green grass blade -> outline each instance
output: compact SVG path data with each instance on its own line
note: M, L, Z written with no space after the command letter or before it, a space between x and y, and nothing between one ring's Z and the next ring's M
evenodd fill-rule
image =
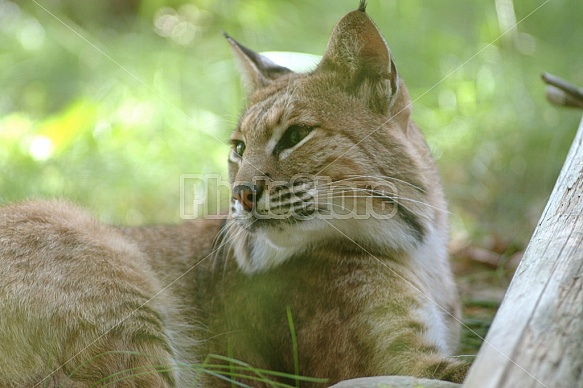
M297 340L291 309L290 305L286 306L287 312L288 324L290 329L292 341L293 354L294 364L294 372L296 377L300 375L299 370L299 356ZM296 388L300 388L300 380L296 378L295 380L296 384Z

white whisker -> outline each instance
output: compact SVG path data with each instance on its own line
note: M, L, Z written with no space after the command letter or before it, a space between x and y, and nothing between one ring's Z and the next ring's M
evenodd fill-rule
M354 187L349 186L345 188L341 186L332 186L320 185L315 188L322 193L323 189L329 190L329 194L324 193L324 195L340 198L340 197L351 198L362 198L367 197L385 199L396 202L397 203L411 211L411 210L398 201L406 201L449 214L453 214L450 211L430 204L426 202L407 197L399 196L398 194L394 195L387 195L371 189ZM352 191L357 191L372 194L370 195L361 196L351 195L347 195ZM341 189L339 190L333 190L335 189Z
M431 208L435 210L449 214L454 214L446 209L443 209L439 207L432 205L422 201L415 200L410 198L397 196L396 199L401 200L403 200L411 202Z
M397 178L388 176L372 175L349 175L348 177L330 182L328 184L332 184L345 181L351 181L349 182L357 181L362 178L369 178L373 180L380 180L386 182L399 182L416 189L426 194L426 190L425 190L418 186L404 180Z

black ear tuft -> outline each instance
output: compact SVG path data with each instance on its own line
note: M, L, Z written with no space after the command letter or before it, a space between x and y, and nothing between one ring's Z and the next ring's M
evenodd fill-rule
M238 63L242 78L248 94L255 90L266 86L270 81L278 78L283 75L291 72L291 70L285 67L276 64L263 55L259 54L239 43L227 34L223 32L231 47L234 55Z
M360 5L359 3L358 11L364 12L364 13L366 12L367 2L366 0L360 0Z

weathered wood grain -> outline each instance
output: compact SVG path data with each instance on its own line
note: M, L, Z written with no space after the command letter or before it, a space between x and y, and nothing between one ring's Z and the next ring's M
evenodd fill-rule
M571 388L583 388L583 132L582 121L557 182L496 317L465 382L463 387L478 388L526 387Z

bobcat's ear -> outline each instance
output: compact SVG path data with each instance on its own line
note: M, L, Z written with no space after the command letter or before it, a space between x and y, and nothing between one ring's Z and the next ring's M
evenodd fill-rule
M268 85L270 81L278 78L283 75L291 72L291 70L285 67L276 64L267 58L253 51L242 45L229 36L228 34L224 33L230 45L238 65L247 94L249 94L256 90Z
M366 2L361 0L358 10L350 12L339 21L333 31L323 58L318 66L317 71L330 71L337 72L343 80L347 80L349 91L363 99L374 109L386 113L393 103L399 87L399 81L396 68L392 60L389 48L381 34L374 23L365 12Z

